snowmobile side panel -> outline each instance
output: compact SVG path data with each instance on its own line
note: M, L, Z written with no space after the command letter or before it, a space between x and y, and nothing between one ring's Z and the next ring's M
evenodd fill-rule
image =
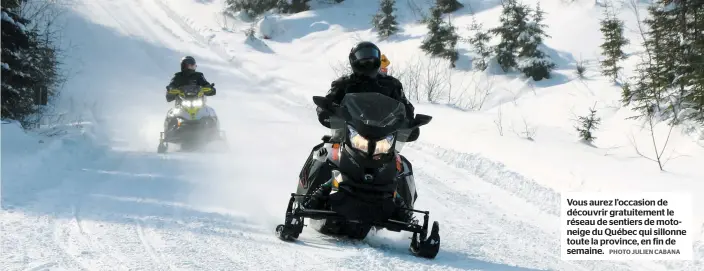
M299 183L297 189L297 194L308 194L312 193L321 185L331 179L334 166L331 161L333 160L333 152L337 150L333 149L333 144L327 143L321 143L313 148L299 175Z
M400 179L398 183L397 191L401 196L409 207L409 208L413 208L415 202L417 198L417 193L411 164L403 155L399 155L402 162L402 170L399 176Z

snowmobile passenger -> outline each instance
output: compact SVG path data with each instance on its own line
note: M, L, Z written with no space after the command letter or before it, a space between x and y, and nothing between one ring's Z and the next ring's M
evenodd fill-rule
M392 76L380 73L381 61L381 53L379 48L374 44L370 42L360 42L351 49L348 57L353 73L339 78L331 83L331 87L325 97L334 104L339 105L347 93L374 92L380 93L395 99L403 103L406 109L406 118L411 122L414 118L414 107L405 96L402 84L399 80ZM307 208L319 209L320 199L327 197L331 191L332 185L332 181L328 181L319 187L312 195L312 197L303 205ZM325 127L330 128L329 115L322 108L317 108L318 121ZM399 211L393 219L408 222L413 219L411 211ZM420 133L417 128L411 134L408 141L413 141L417 139ZM406 208L408 207L399 195L396 199L398 206ZM333 135L333 141L337 135Z
M166 97L167 102L170 102L176 99L177 95L168 93L171 89L178 88L182 86L190 84L194 84L200 86L206 86L212 88L204 93L204 95L209 96L214 96L216 93L216 89L214 88L214 84L209 83L204 77L204 75L200 72L195 71L197 66L195 59L191 56L184 56L181 61L181 71L174 74L174 75L170 82L166 87L167 92Z
M388 73L388 67L390 64L390 62L384 53L383 55L382 53L381 58L381 66L380 71L383 75L387 75Z

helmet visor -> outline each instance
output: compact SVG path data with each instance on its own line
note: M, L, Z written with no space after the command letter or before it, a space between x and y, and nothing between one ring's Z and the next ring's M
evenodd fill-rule
M379 50L375 48L369 47L367 48L361 48L356 51L353 55L355 60L368 59L380 59L381 55Z

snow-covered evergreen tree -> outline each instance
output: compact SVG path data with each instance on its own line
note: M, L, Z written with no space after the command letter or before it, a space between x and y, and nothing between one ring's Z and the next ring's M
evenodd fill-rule
M517 66L517 53L520 46L518 42L521 33L525 32L529 13L529 8L523 4L519 4L516 0L505 0L502 5L502 13L500 17L500 21L501 25L490 30L491 33L500 36L501 42L493 48L496 54L497 61L504 72L508 72L512 68Z
M296 13L308 10L310 8L308 4L309 0L225 0L226 7L225 10L231 12L244 12L250 19L254 19L268 11L274 9L279 12L284 13Z
M456 32L456 27L452 23L451 19L448 19L448 21L445 25L445 47L446 49L443 55L444 58L449 60L451 68L455 68L455 63L459 58L459 53L456 47L459 40L459 36Z
M398 31L398 24L394 15L395 10L394 6L395 4L395 0L380 0L380 9L378 13L373 17L372 23L377 30L379 38L386 38L392 35Z
M612 13L610 8L606 8L604 14L605 18L600 21L601 27L600 29L604 37L604 43L600 46L602 50L605 59L601 61L602 73L605 76L611 77L614 82L618 79L618 72L622 69L618 64L619 61L625 59L626 55L623 51L623 46L627 45L629 42L624 36L624 28L623 21L620 20Z
M292 13L297 13L309 10L311 6L307 5L310 0L279 0L277 7L278 8L280 12L285 13L294 14Z
M597 138L592 135L593 131L597 129L599 124L600 124L601 120L600 118L596 117L596 112L597 112L595 108L590 108L590 114L587 116L580 116L578 119L580 125L575 128L578 132L581 139L586 142L591 142Z
M455 61L459 58L459 54L455 47L458 41L459 37L456 33L455 27L451 23L442 21L442 11L438 6L431 8L431 16L427 22L427 26L429 31L427 36L423 41L420 47L423 51L433 56L449 59L453 68Z
M524 31L519 36L518 42L520 47L517 64L517 68L527 76L532 78L536 81L550 78L550 73L556 65L552 61L540 48L543 44L543 39L549 36L543 31L546 26L543 22L544 13L538 4L533 14L532 20L526 23Z
M665 110L670 117L675 118L695 120L704 125L704 3L700 0L693 1L671 0L658 0L657 2L661 8L669 38L667 47L662 47L663 55L670 59L667 63L671 64L670 68L675 75L671 83L671 89L668 95L668 104Z
M663 113L664 108L673 109L669 104L671 95L674 88L674 80L679 77L677 73L677 57L679 53L674 50L679 47L679 38L673 23L664 11L664 6L657 4L649 7L650 17L643 22L648 26L649 31L645 33L645 39L644 44L645 52L641 61L637 66L636 73L633 82L624 89L624 99L627 105L633 105L635 110L641 112L640 117L647 117Z
M633 105L635 110L640 112L639 117L651 118L655 116L670 120L673 125L685 120L694 120L704 125L704 6L698 1L657 0L649 9L649 18L644 21L649 30L644 34L645 38L644 46L646 50L638 67L636 76L623 87L623 97L625 105Z
M472 47L472 51L478 56L473 62L473 68L480 70L484 70L487 68L489 59L492 53L491 49L487 44L491 38L488 33L489 32L483 30L483 25L477 22L474 16L472 22L470 29L473 34L468 40Z
M54 95L61 78L58 69L57 52L53 44L53 37L48 34L44 35L33 25L31 21L19 15L19 11L24 1L3 1L1 26L2 32L2 48L0 69L2 69L1 83L2 109L2 118L18 120L23 126L32 125L37 119L35 114L43 112L40 106L48 103L48 98Z
M443 13L451 13L460 9L464 6L456 0L436 0L436 2L435 6L437 6L442 12Z
M420 48L424 51L434 56L441 55L444 50L444 43L442 33L442 14L440 9L435 8L431 8L431 15L428 19L426 23L428 29L428 33L422 43Z

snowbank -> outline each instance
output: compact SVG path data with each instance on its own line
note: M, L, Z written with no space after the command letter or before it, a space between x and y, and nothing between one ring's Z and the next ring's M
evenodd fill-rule
M14 205L23 203L32 199L38 192L60 185L64 177L87 162L98 159L106 153L107 147L100 144L102 140L97 137L92 123L74 123L42 128L35 131L24 131L17 121L3 121L1 129L2 148L1 153L2 173L1 191L2 195L1 204L2 208L10 208Z
M278 21L275 17L265 16L259 20L257 24L257 28L261 38L266 39L270 39L274 37L283 31Z

